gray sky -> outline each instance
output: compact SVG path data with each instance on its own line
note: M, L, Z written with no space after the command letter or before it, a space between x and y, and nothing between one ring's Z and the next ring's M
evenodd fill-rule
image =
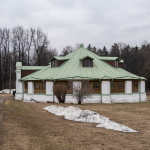
M121 42L126 43L132 46L136 45L140 46L143 41L146 40L150 41L150 0L0 0L0 28L6 27L11 28L18 25L22 25L24 28L28 28L32 27L36 28L39 27L45 31L48 35L50 42L52 48L56 48L60 53L65 46L69 45L74 46L78 43L83 43L87 47L89 43L93 46L96 46L97 48L101 48L105 45L108 51L113 43Z

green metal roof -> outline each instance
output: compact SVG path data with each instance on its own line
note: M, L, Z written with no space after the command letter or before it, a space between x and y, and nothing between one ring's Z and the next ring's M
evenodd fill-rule
M124 61L122 60L120 60L119 63L124 63Z
M89 58L94 59L94 58L89 56L85 56L79 59L81 59L82 60L86 58Z
M121 60L117 57L100 57L100 60L111 61L115 61L117 58L119 61Z
M22 66L22 62L17 62L16 65L16 67L21 67Z
M51 67L51 64L47 66L42 68L42 69L31 74L20 79L20 80L24 81L25 80L43 80L47 79L52 80L58 80L77 79L122 79L145 79L145 78L135 75L121 68L115 68L104 61L101 60L102 57L99 56L84 48L83 45L81 47L69 54L63 57L59 57L64 59L68 60L61 65L62 66L56 67ZM93 63L93 67L83 67L82 64L81 59L87 56L93 58L94 58Z
M47 66L23 66L22 65L21 70L40 70L45 67Z
M59 61L64 60L68 60L68 59L62 56L58 57L54 56L54 57L49 60L51 61L52 59L61 60Z

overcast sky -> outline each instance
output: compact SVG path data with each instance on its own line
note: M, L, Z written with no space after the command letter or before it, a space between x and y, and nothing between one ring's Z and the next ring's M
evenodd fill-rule
M132 46L136 45L140 46L143 41L146 40L150 41L150 0L0 0L0 28L6 27L11 28L18 25L22 25L24 28L28 28L33 27L35 28L39 27L45 31L48 35L50 42L52 48L56 48L60 53L65 46L69 45L74 46L78 43L83 43L87 47L89 43L93 46L96 46L97 48L101 48L105 45L108 51L113 43L121 42L126 43Z

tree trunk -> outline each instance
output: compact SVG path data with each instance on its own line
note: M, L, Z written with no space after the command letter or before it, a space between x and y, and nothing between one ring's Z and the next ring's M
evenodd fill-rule
M11 94L11 64L10 66L10 74L9 78L10 76L9 83L9 94Z
M79 102L77 103L81 105L81 101L77 101Z

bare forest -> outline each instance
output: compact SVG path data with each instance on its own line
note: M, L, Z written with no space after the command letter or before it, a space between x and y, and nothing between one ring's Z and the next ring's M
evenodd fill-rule
M147 43L149 42L145 40L140 46L140 47L137 46L133 47L127 44L119 42L120 43L114 43L111 47L109 51L107 50L105 46L102 49L94 47L91 47L90 43L87 48L88 49L94 53L100 56L111 57L118 57L123 60L124 60L123 66L123 70L124 69L130 72L139 76L145 77L147 79L146 82L146 91L149 91L150 89L150 43Z
M15 72L16 68L16 62L22 62L22 66L45 66L49 64L50 59L54 56L58 56L58 53L56 49L50 47L50 42L46 33L42 29L38 28L37 29L33 28L25 29L21 26L17 26L11 29L5 28L0 28L0 90L4 89L9 88L9 82L11 77L11 88L15 88L16 74ZM144 41L139 47L137 46L133 47L127 44L123 43L114 43L108 51L105 46L101 49L94 46L88 45L87 49L96 54L100 56L111 57L118 57L124 60L123 69L124 69L132 73L146 78L146 90L150 90L150 43ZM75 47L69 46L69 45L62 49L60 56L64 56L70 53L79 47L77 43Z
M17 26L11 29L11 30L7 28L0 29L0 90L3 89L9 88L9 81L11 76L11 88L15 88L16 75L15 71L16 69L16 62L22 62L23 67L24 66L45 66L49 64L49 60L54 56L57 56L58 54L56 50L57 49L53 49L50 47L50 43L48 39L47 34L43 32L40 28L34 29L35 28L25 29L21 26Z

